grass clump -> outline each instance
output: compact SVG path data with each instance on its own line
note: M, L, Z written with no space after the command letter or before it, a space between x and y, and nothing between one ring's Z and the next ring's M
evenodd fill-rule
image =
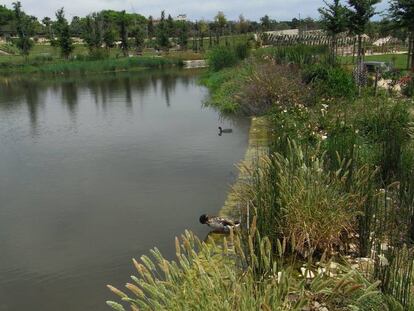
M167 59L160 57L133 57L129 58L107 58L96 60L78 60L64 61L50 62L44 59L34 59L27 63L17 64L0 63L0 72L5 74L18 73L26 74L30 73L51 74L85 73L90 72L95 72L118 71L127 70L135 68L162 68L182 65L181 61Z
M224 68L234 66L238 61L238 60L237 56L234 50L229 48L225 46L218 46L208 52L207 55L208 62L209 66L212 71L218 71Z
M343 68L334 66L335 67L324 65L319 64L315 64L307 67L304 71L303 75L305 83L313 83L318 92L320 96L324 96L338 98L354 98L357 93L357 89L353 78L351 74Z
M123 304L129 305L132 310L204 310L264 310L299 311L317 306L326 307L330 310L334 306L346 310L352 307L368 311L370 307L385 308L384 298L377 288L378 283L372 284L360 273L345 266L336 266L336 277L329 277L329 262L323 263L326 273L320 273L313 279L307 279L306 273L316 273L317 267L302 267L302 274L289 267L284 266L281 259L284 253L283 244L279 242L278 258L272 259L273 248L267 237L261 238L252 226L249 238L250 243L246 246L238 235L230 235L228 242L225 238L219 246L212 240L207 243L202 242L189 232L183 235L181 245L176 238L177 261L167 261L157 249L151 251L154 260L146 256L141 256L141 262L133 260L138 276L131 276L132 282L125 285L127 291L122 291L112 286L108 286L113 293L118 296L122 303L110 301L106 303L116 311L125 311ZM253 245L257 245L261 256L256 257ZM266 271L265 275L257 273L259 267Z

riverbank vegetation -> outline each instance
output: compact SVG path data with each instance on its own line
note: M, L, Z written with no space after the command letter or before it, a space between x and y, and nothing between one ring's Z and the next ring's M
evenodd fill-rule
M251 46L273 44L268 35L271 31L296 31L293 40L302 41L306 38L315 36L317 42L325 41L329 38L331 46L341 49L343 56L351 53L337 43L341 40L341 32L347 31L346 16L350 12L351 19L363 23L351 27L352 32L348 39L359 39L347 45L354 45L352 56L358 51L358 59L362 52L360 39L362 30L371 37L369 51L384 53L393 53L397 50L408 51L409 57L413 57L412 48L414 39L407 34L412 33L411 14L404 11L405 7L396 4L392 6L391 14L378 21L369 21L373 12L371 8L360 10L356 3L353 10L346 10L338 1L320 12L323 18L319 20L309 18L284 21L277 21L265 15L258 21L247 20L242 14L235 20L229 20L223 12L219 12L210 20L191 21L180 15L174 18L162 10L159 18L121 11L105 10L91 13L84 17L74 16L70 21L66 17L64 8L57 10L54 17L47 16L40 20L26 13L18 0L9 8L0 4L0 72L4 74L37 72L61 73L60 68L64 68L64 72L78 72L81 66L83 71L110 70L123 70L126 60L111 60L111 65L97 66L96 61L106 62L108 58L147 57L161 57L179 61L205 58L211 50L224 50L230 46L241 46L248 42ZM386 59L392 61L398 68L407 69L413 61L404 61L401 56L392 57ZM157 62L153 60L131 61L134 67L152 67ZM377 38L394 38L388 43L374 45ZM345 62L356 61L354 56L341 58ZM291 40L281 33L283 45ZM321 27L326 29L324 35L320 31ZM165 60L163 66L172 64ZM330 14L334 14L335 19L330 19ZM86 64L89 60L94 64ZM81 59L82 63L75 62Z
M213 92L209 103L227 114L237 114L264 118L268 146L267 154L258 156L253 164L240 167L244 172L242 184L235 189L238 200L238 212L243 228L218 242L210 239L205 244L187 232L176 244L177 261L166 261L157 250L152 251L153 260L143 256L140 263L133 261L140 277L132 277L134 284L127 284L128 294L110 286L110 290L119 296L135 310L325 310L414 310L414 186L413 97L404 88L412 89L412 76L405 73L406 86L401 82L402 92L396 91L393 85L378 88L378 74L361 76L352 68L343 65L335 55L335 46L308 46L300 45L271 47L238 55L235 49L217 49L209 54L210 70L201 80ZM125 310L121 303L107 302L115 310ZM365 6L367 19L373 11ZM359 4L354 1L349 1L351 6Z

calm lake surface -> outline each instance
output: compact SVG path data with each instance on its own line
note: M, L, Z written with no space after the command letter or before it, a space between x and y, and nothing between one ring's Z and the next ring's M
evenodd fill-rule
M192 230L201 237L205 237L207 229L197 222L202 213L216 214L223 205L229 186L238 175L234 165L243 158L247 145L249 120L223 120L214 109L202 107L209 91L197 84L197 73L187 71L110 74L66 80L10 80L0 77L0 311L66 311L109 310L104 301L116 298L105 288L106 283L122 287L134 272L131 262L132 257L138 258L156 245L169 259L174 255L174 238L186 229ZM233 133L218 137L216 128L220 126L233 128Z

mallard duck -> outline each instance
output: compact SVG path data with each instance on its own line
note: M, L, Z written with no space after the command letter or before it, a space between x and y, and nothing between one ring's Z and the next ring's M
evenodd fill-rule
M219 129L219 133L218 135L220 136L224 133L231 133L234 131L231 129L223 129L223 128L219 126L218 129Z
M221 233L228 233L230 232L230 228L234 229L240 226L240 222L238 221L233 221L219 217L213 216L209 216L204 214L200 216L199 220L201 224L205 224L212 228L214 232Z

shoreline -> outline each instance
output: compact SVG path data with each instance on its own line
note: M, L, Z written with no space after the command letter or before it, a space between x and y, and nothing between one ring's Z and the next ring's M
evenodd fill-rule
M238 190L242 188L248 178L248 169L254 165L261 156L267 154L268 150L268 139L269 135L268 130L268 122L266 117L252 117L248 138L248 145L243 159L236 165L238 169L238 175L235 182L231 187L228 193L224 204L218 213L220 217L224 217L234 219L240 219L239 199L237 194Z

